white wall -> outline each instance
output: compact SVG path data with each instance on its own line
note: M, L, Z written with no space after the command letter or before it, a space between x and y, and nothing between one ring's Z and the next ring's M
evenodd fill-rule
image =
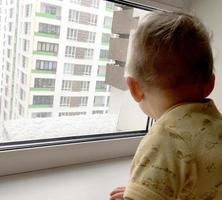
M213 32L213 38L212 42L215 60L216 83L216 86L214 91L211 96L216 102L217 105L221 112L222 112L222 100L221 102L222 96L222 27L221 23L222 15L222 1L220 0L197 0L192 3L191 7L191 11L195 13L203 22L208 28L209 30Z
M125 185L127 183L128 175L130 167L131 158L122 158L120 159L112 160L73 166L59 168L15 175L12 176L0 177L0 199L3 200L109 200L109 194L114 187L121 186Z

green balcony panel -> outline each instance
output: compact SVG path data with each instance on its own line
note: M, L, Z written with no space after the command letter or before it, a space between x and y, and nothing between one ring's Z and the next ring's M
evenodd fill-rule
M57 53L50 52L42 51L33 51L34 56L35 55L39 55L52 56L57 56Z
M106 105L103 103L95 103L94 106L97 107L104 107Z
M106 92L106 88L96 88L96 92Z
M29 108L52 108L52 105L36 104L32 104L34 105L29 105Z
M36 73L47 74L54 74L57 72L53 71L47 70L42 70L36 69L38 70L34 69L33 68L32 73Z
M47 33L39 32L35 32L35 36L45 37L58 39L60 37L58 35Z
M31 91L41 91L39 92L44 91L54 91L56 89L54 88L31 88Z
M103 28L107 29L111 29L112 28L112 24L110 25L103 25Z
M105 74L97 74L98 77L105 77L107 75Z
M43 17L51 19L54 19L59 20L61 17L51 14L48 13L38 12L37 11L36 16Z

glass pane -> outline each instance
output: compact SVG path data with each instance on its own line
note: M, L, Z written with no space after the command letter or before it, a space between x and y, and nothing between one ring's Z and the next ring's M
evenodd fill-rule
M2 1L0 17L0 66L2 70L0 78L1 97L0 102L0 143L5 142L78 136L98 134L140 131L145 131L147 127L147 117L140 110L137 104L132 100L124 79L124 71L127 55L129 41L133 30L144 15L150 12L102 0L65 0L57 1L39 0L32 0L26 1L19 0L11 2ZM13 8L13 15L7 15L7 10ZM21 16L17 20L16 16Z

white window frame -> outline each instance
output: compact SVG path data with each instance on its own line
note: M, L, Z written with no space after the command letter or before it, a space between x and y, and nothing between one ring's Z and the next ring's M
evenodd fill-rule
M119 138L115 138L111 139L103 140L80 142L72 142L69 140L63 142L65 143L59 143L50 145L50 141L47 145L37 147L32 144L30 144L29 148L22 148L20 149L18 144L18 149L0 151L0 175L6 175L37 170L45 169L55 167L64 166L68 165L102 160L115 158L133 155L142 137L140 136L134 136L136 137ZM180 0L171 0L170 3L163 0L156 1L154 0L131 0L131 2L137 3L146 6L151 6L165 10L181 10L182 6L184 6L184 1ZM7 113L4 113L4 116L7 117ZM184 10L188 10L187 6Z

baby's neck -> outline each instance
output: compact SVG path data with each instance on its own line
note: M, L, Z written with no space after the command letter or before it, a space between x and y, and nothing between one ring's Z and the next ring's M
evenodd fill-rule
M180 95L161 93L162 92L157 92L154 94L149 94L149 96L144 104L144 106L148 108L143 109L148 111L148 113L147 114L151 116L153 118L157 120L159 118L168 110L173 107L179 104L194 102L203 102L205 99L205 97L201 96L189 95L191 96L183 96L179 94Z

